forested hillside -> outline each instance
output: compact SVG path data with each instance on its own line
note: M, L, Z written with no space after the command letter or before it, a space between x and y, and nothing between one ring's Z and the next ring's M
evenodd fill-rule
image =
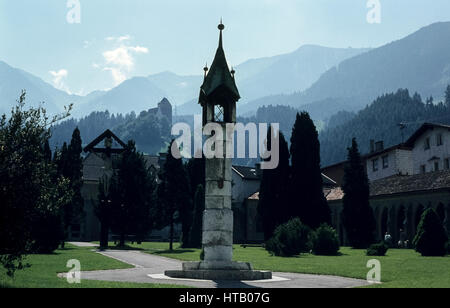
M52 149L61 147L64 142L69 142L73 131L77 127L79 128L82 140L84 146L88 144L107 129L111 129L120 138L125 142L132 139L136 141L137 148L141 151L150 154L156 154L167 145L165 143L170 141L170 125L165 117L159 119L152 114L146 111L141 112L137 117L134 112L125 115L119 114L112 114L107 111L103 112L92 112L90 115L80 119L70 119L62 122L52 127L52 132L51 145Z
M346 113L342 113L333 118L333 123L341 122L341 125L333 125L328 127L320 133L322 166L328 165L342 161L346 159L347 147L351 145L352 138L355 137L360 145L361 153L368 153L371 139L378 141L383 141L386 147L401 143L407 139L423 122L450 123L450 96L447 94L447 102L434 103L430 97L424 102L419 94L415 94L411 96L408 90L403 89L396 92L397 93L386 94L376 99L372 104L361 111L354 117ZM406 124L402 132L399 125L401 123Z

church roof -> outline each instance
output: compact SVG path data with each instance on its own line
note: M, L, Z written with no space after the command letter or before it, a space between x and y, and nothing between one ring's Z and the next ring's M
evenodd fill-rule
M201 96L207 96L211 95L214 91L221 87L224 87L234 95L234 99L238 100L240 96L239 92L235 83L234 77L230 71L227 62L224 50L223 51L222 32L224 27L221 23L219 26L220 32L219 45L213 62L209 71L205 77L203 84L201 87Z
M386 196L391 196L403 194L422 193L444 191L450 191L450 171L440 171L438 172L431 172L423 174L409 175L410 176L397 175L374 181L370 183L370 197L372 198ZM337 201L343 199L344 194L341 187L336 187L329 192L326 197L328 201Z

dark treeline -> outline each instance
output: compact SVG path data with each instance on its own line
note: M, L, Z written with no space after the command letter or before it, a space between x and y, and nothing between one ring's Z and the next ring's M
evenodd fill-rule
M52 150L62 147L63 143L70 139L73 130L77 127L80 131L84 146L93 140L107 129L111 130L123 140L135 140L137 148L141 151L148 154L157 154L164 148L169 141L170 125L165 117L159 118L147 111L144 111L137 115L133 112L125 115L121 114L112 114L107 111L101 112L96 111L85 117L80 119L73 119L66 120L53 126L51 130L52 136L50 140L50 145Z
M417 93L411 95L407 89L400 89L395 93L385 94L379 97L371 104L357 113L349 111L340 111L324 122L314 122L320 133L319 138L321 145L321 165L325 166L346 160L347 148L351 146L353 137L359 142L361 154L369 153L370 140L383 141L386 147L395 145L407 140L417 128L425 122L432 122L444 124L450 123L450 87L446 92L444 102L437 102L431 97L424 99ZM247 123L280 123L280 129L289 141L291 135L291 129L295 121L295 117L299 110L289 106L276 106L270 105L259 108L255 116L238 118L238 122ZM245 165L255 164L255 160L241 160L235 162ZM400 123L405 124L405 129L400 130Z
M380 141L384 141L385 147L393 146L407 140L413 134L415 130L425 122L432 122L445 124L450 123L450 87L446 92L446 101L437 103L433 101L433 98L428 98L425 103L419 94L410 95L409 91L405 89L400 89L396 93L386 94L378 98L369 106L362 110L354 117L346 113L341 113L341 124L331 127L330 126L321 132L320 136L321 146L322 166L328 165L346 160L347 149L351 144L354 137L361 146L361 154L369 153L370 140ZM401 123L405 124L405 129L401 130L399 124ZM339 119L335 118L333 123L339 123Z

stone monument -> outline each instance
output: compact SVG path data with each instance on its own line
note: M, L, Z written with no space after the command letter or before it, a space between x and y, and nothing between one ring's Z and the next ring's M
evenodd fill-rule
M184 262L182 270L175 271L166 271L164 275L175 278L183 278L213 280L251 280L272 279L272 273L264 271L254 271L250 263L232 262L233 246L233 212L231 208L232 200L232 159L227 156L227 143L232 143L232 136L227 136L225 125L236 122L236 103L240 98L239 92L236 86L234 76L234 69L230 72L223 49L222 32L225 28L221 21L218 27L220 31L219 46L210 69L206 67L204 81L200 91L199 103L203 109L203 125L210 123L215 123L221 126L223 133L223 158L207 158L205 165L206 170L205 205L205 210L203 216L203 225L202 242L204 253L204 259L200 262Z

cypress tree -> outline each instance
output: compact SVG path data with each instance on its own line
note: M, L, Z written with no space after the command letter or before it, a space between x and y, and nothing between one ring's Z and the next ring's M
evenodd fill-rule
M119 246L124 246L125 242L126 236L132 234L137 236L137 240L142 240L148 231L152 229L153 223L151 213L152 213L154 184L155 180L147 168L143 154L137 151L134 141L129 141L125 148L118 163L118 172L110 182L110 189L109 193L112 202L111 219L111 229L116 233L120 235L120 242Z
M277 137L275 135L272 127L270 127L267 134L267 149L271 151L271 134L276 138L278 138L279 148L279 164L277 168L273 169L265 169L262 173L262 178L260 186L260 190L258 208L258 212L262 221L264 236L266 241L272 237L276 227L288 221L290 217L289 210L289 202L287 198L290 173L289 159L290 157L288 146L283 134L280 131Z
M291 217L299 217L303 223L314 229L318 227L323 223L331 224L331 215L329 207L323 192L323 183L320 164L320 144L318 138L318 133L314 124L307 112L303 112L296 115L296 121L293 128L291 139L291 146L290 150L292 162L292 176L289 196L290 212Z
M446 253L446 243L448 239L444 228L437 214L434 210L430 208L425 211L422 215L421 220L418 227L417 233L413 241L413 245L415 246L415 250L420 253L424 256L444 256Z
M83 168L81 155L82 151L82 142L79 130L77 126L73 132L72 136L71 141L68 147L67 160L68 158L67 164L68 172L67 176L71 183L73 194L71 205L71 214L70 221L68 226L74 224L79 224L81 217L83 213L83 208L84 202L81 194L81 190L83 182L82 177L82 168Z
M348 150L348 162L345 169L343 189L344 193L343 204L343 221L347 236L351 246L355 248L366 248L374 242L375 220L372 209L369 203L370 191L369 184L365 167L362 162L355 137L352 141L352 146Z
M181 241L187 243L189 239L189 231L192 220L192 215L189 180L183 163L181 159L176 159L172 154L171 149L175 141L173 139L168 148L168 153L166 161L159 175L160 181L158 188L158 209L159 215L162 220L161 224L170 226L170 243L169 249L173 251L174 231L175 223L181 222L182 226L182 237Z
M194 204L193 219L192 224L189 235L189 245L194 248L202 248L202 231L203 213L205 209L205 194L203 186L200 183L197 187L194 200Z

